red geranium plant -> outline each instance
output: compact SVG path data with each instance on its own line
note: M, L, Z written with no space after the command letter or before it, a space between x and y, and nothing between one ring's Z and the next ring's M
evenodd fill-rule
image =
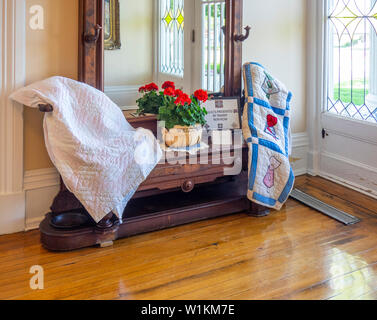
M155 83L151 83L149 84L139 88L139 92L145 95L136 101L139 107L138 113L141 114L148 114L146 113L154 114L158 114L158 110L160 105L161 105L162 99L161 95L158 92L159 88L158 87Z
M203 90L197 90L194 94L190 96L179 89L176 89L174 82L166 81L162 86L163 91L158 91L157 85L153 83L140 88L139 91L145 95L137 101L139 108L138 113L141 114L150 113L158 115L158 121L165 121L165 128L170 129L176 125L185 126L194 126L198 124L202 125L206 124L205 116L207 115L207 110L200 105L208 100L208 93Z

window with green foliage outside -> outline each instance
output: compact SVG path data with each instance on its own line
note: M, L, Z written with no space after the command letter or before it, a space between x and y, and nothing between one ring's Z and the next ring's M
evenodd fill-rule
M342 116L377 123L377 9L377 0L328 0L328 51L327 108L328 112Z

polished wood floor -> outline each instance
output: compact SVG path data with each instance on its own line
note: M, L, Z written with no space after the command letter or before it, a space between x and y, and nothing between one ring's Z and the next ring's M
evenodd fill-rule
M373 199L320 178L305 176L297 178L297 187L361 218L362 222L356 225L347 227L290 199L283 210L263 218L253 218L240 214L143 235L118 241L110 248L91 248L68 253L51 253L40 247L38 231L0 237L0 299L377 299L377 201ZM41 265L45 272L45 290L32 291L29 286L30 275L29 270L32 265Z

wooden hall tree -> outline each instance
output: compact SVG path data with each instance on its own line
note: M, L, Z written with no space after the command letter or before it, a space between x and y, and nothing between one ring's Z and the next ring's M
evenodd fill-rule
M186 164L181 165L179 160L175 166L166 162L158 165L138 190L126 209L121 224L111 213L97 224L89 221L83 223L79 228L67 229L56 227L56 222L69 225L69 219L75 219L74 211L86 212L84 208L72 193L61 182L61 190L51 207L52 211L40 225L42 243L47 248L53 250L70 250L98 244L110 244L117 239L137 234L171 227L191 222L239 212L248 212L254 216L263 216L269 212L266 208L253 204L246 198L248 174L248 149L246 144L240 147L233 147L230 153L210 147L208 156L209 164L200 164L200 155L185 155ZM80 0L79 19L79 80L103 91L104 85L104 45L102 28L104 24L104 0ZM246 35L242 34L242 0L226 0L225 53L225 96L240 96L242 84L242 43L249 35L250 27L245 27ZM127 119L135 128L140 127L150 128L150 124L157 125L156 117L141 117L141 119ZM234 176L228 176L224 173L238 163L242 164L242 173ZM40 110L48 112L53 110L45 106Z

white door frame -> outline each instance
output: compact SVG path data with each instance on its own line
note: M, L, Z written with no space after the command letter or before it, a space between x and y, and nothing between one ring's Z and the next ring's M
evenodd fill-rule
M193 54L192 34L191 32L193 28L195 19L195 15L190 13L196 12L194 10L194 0L184 0L184 8L185 12L184 17L185 21L184 22L184 74L183 78L176 76L160 72L160 21L159 17L161 9L160 6L160 0L155 0L153 5L154 7L154 54L154 72L153 77L154 81L160 84L167 80L176 82L177 88L184 87L185 91L190 92L192 91L192 79L191 81L192 73L192 60Z
M369 127L363 126L363 122L352 119L341 117L342 123L335 123L339 116L327 114L324 118L323 113L326 109L326 98L324 93L326 92L327 66L326 52L327 34L325 26L325 16L326 0L307 0L307 12L308 18L307 39L308 37L307 48L307 123L308 131L310 139L310 149L308 157L308 172L313 175L319 175L373 197L377 197L377 192L368 186L368 179L371 180L377 175L377 167L368 166L361 163L350 157L344 157L324 152L324 142L321 131L323 126L327 126L329 121L331 121L332 134L347 137L364 144L377 145L374 138L376 135L375 126ZM331 162L328 167L323 165L328 161ZM371 185L373 181L369 181L369 186ZM357 136L351 132L357 132ZM332 173L333 170L338 172Z
M0 0L0 13L1 17L0 34L0 72L1 76L0 81L0 234L6 234L25 230L25 195L23 185L23 177L24 173L23 162L23 106L10 101L8 97L15 89L22 87L25 83L25 39L26 23L25 0Z
M320 169L321 129L321 121L320 116L322 112L323 101L324 79L325 70L324 61L324 32L323 9L324 11L325 0L307 0L307 40L307 97L307 129L309 136L310 143L309 147L308 164L308 172L313 175L320 175Z

